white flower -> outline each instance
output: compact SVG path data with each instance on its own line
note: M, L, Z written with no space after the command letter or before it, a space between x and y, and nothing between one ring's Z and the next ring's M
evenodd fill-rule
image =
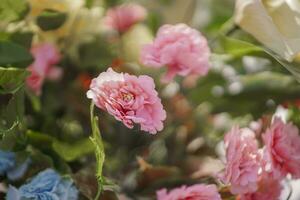
M293 61L300 53L300 2L297 0L236 0L236 6L235 21L241 28L255 37L259 41L267 47L288 61Z

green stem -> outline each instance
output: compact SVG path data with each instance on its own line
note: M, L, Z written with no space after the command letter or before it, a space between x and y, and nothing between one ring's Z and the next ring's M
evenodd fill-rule
M98 185L97 192L96 196L94 200L99 200L100 198L100 197L102 190L102 183L101 185L99 181L98 180Z
M96 196L94 200L99 200L101 193L103 190L103 182L102 171L103 165L105 158L104 148L100 131L98 125L98 118L94 116L94 105L95 104L91 103L90 112L91 123L92 133L92 137L90 137L90 138L93 143L95 147L96 167L96 175L98 186L97 192Z

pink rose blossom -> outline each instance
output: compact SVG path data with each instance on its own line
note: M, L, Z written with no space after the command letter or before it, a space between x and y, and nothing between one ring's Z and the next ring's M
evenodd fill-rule
M148 76L138 76L138 77L125 73L116 73L110 68L105 72L101 73L98 77L93 79L90 86L90 89L87 93L87 97L93 100L96 106L106 111L112 115L118 120L123 122L128 128L133 128L134 123L137 123L141 125L141 130L154 134L163 129L163 125L162 121L166 119L166 113L163 107L156 91L154 82L152 78Z
M243 194L253 192L257 190L258 173L260 168L260 155L258 151L258 147L254 132L249 129L240 129L237 127L233 127L226 135L224 140L226 151L226 165L225 170L220 176L221 180L227 184L231 184L231 189L230 189L233 194Z
M298 128L291 123L285 124L283 122L280 118L275 118L269 129L268 128L263 136L263 140L265 144L264 155L264 159L269 162L269 172L276 178L284 178L289 172L293 178L300 178L300 139L299 132Z
M157 200L221 200L220 194L219 194L216 186L215 185L211 185L197 184L198 185L188 186L190 187L184 186L171 190L168 194L166 189L162 189L158 191L157 192Z
M179 75L183 76L192 75L202 76L207 74L209 69L209 62L210 50L208 46L206 38L203 36L196 30L191 28L184 24L179 24L175 25L165 25L160 28L154 41L153 44L149 44L144 46L141 53L141 62L145 65L156 68L160 68L164 66L168 68L166 74L163 79L164 82L168 82L173 79L175 75Z
M279 200L283 187L281 184L280 180L274 179L266 173L265 172L258 184L258 189L256 192L252 193L244 194L239 196L238 200Z
M104 20L106 25L107 25L111 28L116 30L120 32L124 32L128 30L131 26L145 19L147 15L147 13L146 9L141 6L140 5L131 3L132 4L125 4L112 8L107 11L107 14Z
M62 74L62 70L60 68L53 66L58 63L61 57L58 51L53 44L44 43L32 47L31 52L34 58L34 62L28 67L28 69L31 73L31 75L27 78L26 83L29 88L37 95L41 95L41 89L45 79L56 80L60 78Z

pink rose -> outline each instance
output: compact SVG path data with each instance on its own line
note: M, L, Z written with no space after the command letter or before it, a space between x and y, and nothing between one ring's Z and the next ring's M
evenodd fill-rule
M258 147L254 132L249 129L240 129L237 127L233 127L225 136L224 140L226 151L226 165L225 170L220 176L221 180L227 184L231 184L231 189L230 189L233 194L242 194L249 193L253 192L257 190L258 174L260 168L260 155L258 152Z
M162 189L158 191L157 192L157 200L221 200L220 194L219 194L216 186L214 185L195 184L197 185L189 186L190 187L184 186L171 190L168 194L166 189Z
M166 74L163 79L164 82L168 82L173 79L175 75L179 75L183 76L192 75L202 76L207 74L209 69L209 64L210 50L208 46L206 38L201 35L197 30L191 28L184 24L178 24L176 25L165 25L160 28L154 41L153 44L149 44L144 46L141 53L141 62L145 65L150 66L156 68L160 68L164 66L168 68Z
M280 182L280 180L274 179L266 173L265 172L262 178L261 176L261 179L258 184L258 190L256 191L257 192L240 195L238 199L241 200L279 200L283 187Z
M263 140L265 144L264 155L264 160L268 161L270 169L266 169L276 178L284 178L289 172L293 178L300 178L300 139L299 132L298 128L291 123L285 124L283 122L280 118L275 118L273 122L270 127L266 131L266 132L263 136Z
M62 71L60 68L53 66L58 63L61 57L58 51L53 44L44 43L32 47L31 52L34 58L34 62L28 67L28 69L31 73L31 75L27 78L26 83L29 88L37 95L41 95L41 89L45 79L47 78L51 80L56 80L61 77L62 73Z
M124 32L128 30L131 26L145 19L147 15L147 11L141 6L140 5L131 3L132 4L125 4L118 6L115 7L108 10L105 18L104 19L105 24L109 26L111 28L120 32Z
M123 122L128 128L133 128L134 123L140 124L142 130L154 134L163 129L163 125L162 121L166 119L166 113L163 107L156 91L154 82L152 78L148 76L138 76L138 77L125 73L116 73L110 67L106 72L102 72L98 77L93 79L90 86L90 89L87 93L87 97L93 100L96 106L106 111L112 115L118 120Z

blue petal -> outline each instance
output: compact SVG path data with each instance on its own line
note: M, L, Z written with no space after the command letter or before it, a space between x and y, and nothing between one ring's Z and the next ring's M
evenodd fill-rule
M56 192L61 200L77 200L78 198L78 191L73 183L70 179L65 178L57 185L56 190Z
M15 154L12 152L4 151L0 150L0 175L4 175L7 171L14 167L16 162L15 158Z
M19 192L15 187L11 186L9 186L7 193L6 200L20 200L20 196L21 197Z
M60 175L53 170L52 169L48 169L41 172L31 180L31 182L27 184L20 187L20 191L22 195L22 196L33 195L41 194L49 192L53 192L53 191L56 186L60 181L61 180Z
M14 181L20 178L24 175L27 170L28 167L31 162L31 159L28 158L27 160L20 165L16 167L13 168L7 172L7 176L9 180Z

